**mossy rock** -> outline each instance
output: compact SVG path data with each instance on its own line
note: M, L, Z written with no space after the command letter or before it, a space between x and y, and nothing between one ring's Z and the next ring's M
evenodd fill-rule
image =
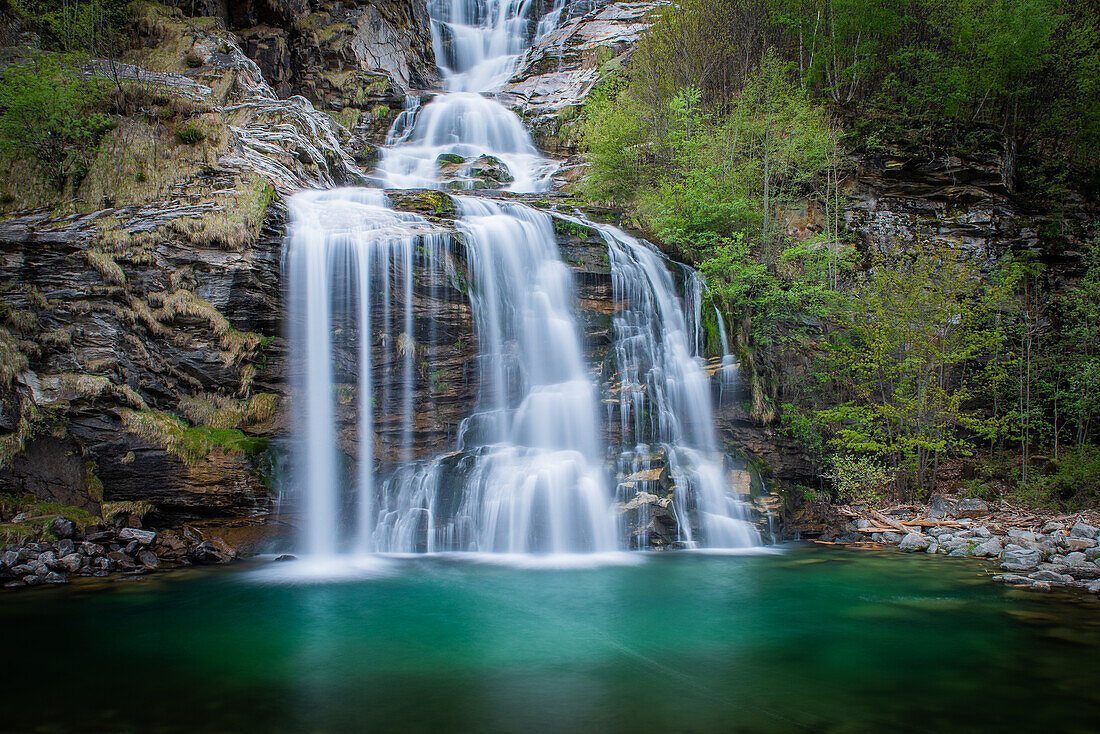
M431 190L424 190L420 191L410 191L390 192L390 197L395 210L415 213L434 218L452 219L457 216L457 210L451 197L444 192Z
M464 163L466 159L457 154L451 153L443 153L436 157L436 164L441 166L444 165L460 165Z

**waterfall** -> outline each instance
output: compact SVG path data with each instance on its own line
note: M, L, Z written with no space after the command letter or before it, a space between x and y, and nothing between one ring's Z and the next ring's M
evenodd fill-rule
M760 542L740 500L729 493L726 460L715 435L711 381L704 364L704 283L692 269L673 265L649 245L612 227L595 225L607 247L616 306L611 337L617 388L598 382L584 352L574 277L560 256L551 215L515 201L458 195L453 231L416 214L396 211L384 189L490 189L522 192L544 189L557 164L541 156L519 118L488 95L504 84L530 42L553 29L562 7L560 0L540 18L532 18L532 0L429 0L433 40L445 81L445 92L427 101L411 95L391 129L374 177L378 188L303 192L291 198L286 264L296 434L293 481L302 499L304 549L314 557L381 552L597 553L629 547L619 516L639 485L625 479L661 465L671 478L669 511L676 517L678 541L685 546L742 547ZM431 379L429 356L440 352L447 338L418 308L426 297L434 304L461 300L468 305L478 355L466 371L475 407L454 429L453 450L428 457L419 447L417 389ZM617 405L618 441L609 445L601 428L601 405Z

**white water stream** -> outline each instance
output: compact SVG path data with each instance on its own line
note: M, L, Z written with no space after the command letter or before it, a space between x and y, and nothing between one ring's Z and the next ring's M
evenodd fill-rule
M592 365L586 363L572 272L561 260L551 216L522 204L484 197L457 197L456 235L419 216L395 211L383 190L363 188L305 192L292 198L287 260L296 435L293 482L304 502L304 549L313 557L383 552L599 553L645 543L626 539L616 508L641 486L622 477L665 463L680 542L689 547L746 547L760 542L739 498L730 493L726 461L715 437L711 381L703 367L702 281L688 268L681 298L668 261L651 247L611 227L597 227L607 247L616 304L612 338L615 369L621 379L616 398L621 440L608 447L600 432L600 394ZM391 131L375 176L381 187L392 189L456 187L442 176L440 155L504 165L509 175L508 191L544 189L556 165L539 154L518 117L487 95L501 88L531 40L553 29L561 2L542 18L531 18L531 0L428 0L435 51L446 80L446 91L425 104L412 97ZM473 317L478 357L472 368L477 387L476 408L458 427L453 453L413 460L418 433L416 394L431 366L423 358L441 341L433 319L416 312L420 298L435 303L442 292L463 292ZM398 448L382 456L378 449L382 434ZM340 416L354 414L354 431ZM455 262L465 261L465 282Z

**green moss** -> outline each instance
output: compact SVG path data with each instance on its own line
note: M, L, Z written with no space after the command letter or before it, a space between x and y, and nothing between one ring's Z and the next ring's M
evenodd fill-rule
M85 462L85 480L87 492L90 499L99 504L103 503L104 493L104 486L102 482L96 474L97 467L94 461L89 460Z
M581 239L593 238L599 236L598 231L593 228L573 222L555 217L553 220L553 227L556 234L561 236L574 237Z
M0 524L0 543L17 541L24 538L49 537L48 528L54 519L59 516L66 518L82 529L99 521L99 518L80 508L57 503L41 501L29 494L20 496L9 494L0 494L0 503L5 515L14 516L25 513L27 518L21 522Z
M163 446L165 450L191 465L199 464L216 449L253 458L267 449L268 440L264 438L248 436L238 429L213 428L209 426L189 427L187 423L176 416L158 411L142 411L122 410L121 414L125 429L153 443Z

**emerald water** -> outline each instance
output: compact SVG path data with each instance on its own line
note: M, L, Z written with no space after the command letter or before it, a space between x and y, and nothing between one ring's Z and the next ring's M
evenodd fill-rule
M590 568L521 568L443 557L395 559L356 579L324 583L272 583L258 566L184 572L95 587L77 585L8 595L0 607L0 622L6 634L3 732L667 732L1095 731L1100 724L1100 609L1090 598L1018 592L991 582L979 561L806 546L766 555L715 556L692 553L630 556L634 563Z

